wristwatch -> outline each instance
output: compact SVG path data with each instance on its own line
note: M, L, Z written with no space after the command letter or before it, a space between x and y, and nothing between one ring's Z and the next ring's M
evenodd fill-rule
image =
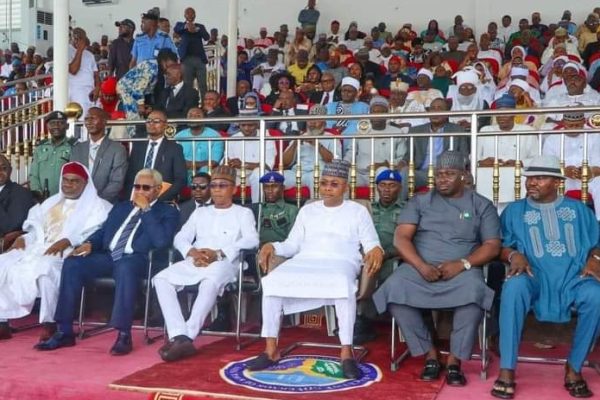
M465 260L464 258L460 260L463 264L464 269L466 270L470 270L472 266L470 262L466 259Z
M216 259L217 261L221 261L226 258L225 254L219 249L220 250L216 250Z
M596 254L592 254L592 256L595 260L600 261L600 256Z

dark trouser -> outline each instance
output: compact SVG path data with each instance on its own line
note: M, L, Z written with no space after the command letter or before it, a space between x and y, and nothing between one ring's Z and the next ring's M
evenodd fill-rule
M193 87L194 78L197 79L199 91L200 99L203 99L204 95L207 90L207 85L206 81L207 71L206 64L202 61L200 57L192 56L187 56L183 62L183 79L185 83Z
M118 330L127 331L131 329L136 299L139 289L141 280L147 275L148 259L144 256L136 254L124 256L115 263L108 252L96 252L84 257L69 257L64 262L61 277L60 289L55 319L59 324L61 331L68 333L72 333L72 323L75 317L80 300L81 291L83 286L92 283L94 279L112 275L115 280L115 294L110 325Z

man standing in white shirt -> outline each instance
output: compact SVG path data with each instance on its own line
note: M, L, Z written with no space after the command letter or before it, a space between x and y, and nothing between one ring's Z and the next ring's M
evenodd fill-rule
M88 45L88 39L85 31L81 28L74 28L72 32L72 39L69 48L69 78L68 82L69 90L69 101L76 102L80 104L83 110L82 115L87 115L88 110L98 99L100 91L98 69L94 56L91 52L86 49Z

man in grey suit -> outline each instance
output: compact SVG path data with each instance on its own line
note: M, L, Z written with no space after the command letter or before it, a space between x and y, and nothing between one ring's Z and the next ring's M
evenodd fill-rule
M105 111L97 107L91 107L85 117L84 123L89 135L89 140L77 143L72 149L70 157L70 161L77 161L84 165L89 169L94 185L98 191L98 196L114 204L118 200L119 194L123 187L128 164L126 148L121 144L110 140L106 135L106 122L108 117Z
M427 173L429 165L431 159L435 168L437 157L445 151L450 150L457 151L465 155L465 164L467 164L470 151L470 141L468 136L463 136L443 137L434 137L431 150L429 147L429 137L425 136L415 137L414 144L415 187L425 186L427 183ZM415 126L409 129L409 133L427 134L450 133L466 133L465 129L458 125L448 122L448 117L442 116L430 116L429 123ZM441 112L448 111L449 107L445 99L441 98L437 98L432 101L427 111L434 112ZM408 182L408 167L410 152L407 152L403 159L399 161L398 168L401 172L403 182ZM406 200L408 197L408 185L402 185L401 199Z

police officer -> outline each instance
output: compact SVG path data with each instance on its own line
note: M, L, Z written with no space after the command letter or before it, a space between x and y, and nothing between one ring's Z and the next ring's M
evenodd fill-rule
M297 207L284 201L283 195L284 187L284 177L280 174L276 172L267 172L259 181L263 187L264 197L265 201L259 205L253 205L253 209L259 225L260 245L264 243L284 241L287 237L295 221L298 211Z
M74 138L67 138L66 133L68 128L67 115L60 111L53 111L45 119L46 124L51 137L41 142L34 152L29 174L29 184L30 190L37 192L46 196L58 193L61 169L63 165L69 161L72 147L78 140Z
M384 262L380 270L377 278L380 283L384 281L393 271L393 267L398 258L398 253L393 243L398 217L406 202L401 200L399 195L402 187L402 180L401 175L398 171L387 169L380 172L376 178L376 182L379 200L372 204L372 216L375 228L384 251ZM354 337L354 344L361 344L375 339L375 333L372 320L377 314L370 296L359 301L357 307L357 316L355 324Z

